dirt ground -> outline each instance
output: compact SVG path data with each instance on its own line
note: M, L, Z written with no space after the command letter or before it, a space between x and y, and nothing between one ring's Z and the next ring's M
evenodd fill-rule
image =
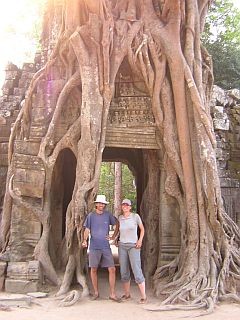
M109 300L109 296L108 275L107 270L99 269L99 283L100 299L92 302L90 298L85 298L81 300L73 306L69 307L59 307L61 301L55 297L56 289L46 287L45 292L48 292L48 296L44 298L33 298L31 306L27 306L26 303L20 303L19 306L11 306L11 311L0 311L0 320L82 320L137 320L141 319L148 320L176 320L186 318L193 319L201 314L201 319L206 320L240 320L240 305L234 303L230 304L223 304L217 305L214 313L208 315L204 315L204 310L190 311L161 311L156 312L145 310L149 307L156 307L160 303L154 296L152 291L147 290L147 294L148 300L146 305L141 305L138 303L140 296L137 285L132 280L131 289L131 300L118 303ZM119 273L117 247L111 246L117 268L116 294L120 297L123 293ZM16 298L21 297L26 298L26 295L17 295L0 292L0 305L3 298ZM90 284L90 290L92 289Z
M158 320L156 319L166 320L188 318L192 319L205 311L176 311L154 312L145 310L146 307L151 306L157 306L158 300L153 296L152 292L147 291L148 298L148 302L145 306L138 304L139 294L137 286L133 282L131 289L131 294L132 298L130 301L118 303L108 300L108 285L107 272L101 270L99 283L100 293L100 299L96 301L91 301L88 297L80 301L75 305L70 307L60 307L59 304L60 301L54 297L54 292L52 292L45 298L33 298L34 303L29 307L20 303L19 307L15 306L11 306L11 311L0 311L0 320L67 320L77 320L81 319L94 320L102 319L107 320L113 319L120 320L137 320L141 319L148 320ZM236 320L240 320L240 305L234 304L223 304L216 306L215 312L210 315L203 315L200 319L219 320L228 320L226 319ZM119 297L122 293L122 286L118 277L117 281L116 292ZM0 298L13 297L17 297L20 295L1 293Z

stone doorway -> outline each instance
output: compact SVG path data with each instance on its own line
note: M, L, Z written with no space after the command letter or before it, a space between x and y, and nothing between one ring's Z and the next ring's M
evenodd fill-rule
M52 176L51 193L51 223L52 243L50 243L50 255L53 263L57 268L60 266L59 255L61 251L63 243L62 242L65 234L66 222L66 213L68 205L72 198L72 195L75 182L76 172L76 159L73 153L70 149L63 149L59 154L56 162L54 168Z
M160 208L159 204L160 200L160 183L159 185L161 170L160 172L159 160L160 155L157 150L141 148L139 144L139 148L135 148L105 147L103 154L103 161L120 162L127 164L135 177L136 187L136 210L140 215L143 221L146 230L142 252L142 264L146 279L147 284L150 285L151 277L156 269L158 259L157 259L159 251L159 243L161 235L160 227L160 216L159 214ZM144 258L148 256L148 260Z

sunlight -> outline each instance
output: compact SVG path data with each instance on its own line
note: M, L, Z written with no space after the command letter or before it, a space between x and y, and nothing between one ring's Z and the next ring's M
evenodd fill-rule
M34 56L38 43L38 36L39 32L38 28L40 27L43 5L46 0L0 0L1 9L0 14L0 40L1 44L0 59L0 89L4 80L4 69L6 64L10 61L21 67L24 62L33 62Z
M0 87L1 89L4 79L4 69L6 64L10 61L21 67L24 62L32 62L38 45L37 35L40 31L42 11L44 3L48 0L0 0L1 9L0 12L0 41L1 45L0 56ZM232 0L232 1L236 7L240 8L240 0Z

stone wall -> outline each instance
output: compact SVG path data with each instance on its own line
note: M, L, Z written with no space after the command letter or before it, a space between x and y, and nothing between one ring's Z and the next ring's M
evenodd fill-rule
M217 144L216 155L218 164L218 168L224 204L227 212L240 228L240 151L240 91L235 89L233 90L226 91L214 85L211 106L211 111L215 133L216 134Z
M8 149L8 144L11 128L16 119L18 114L21 107L21 101L23 101L27 89L33 76L37 70L40 66L39 61L39 55L36 55L36 59L34 63L25 63L21 70L15 65L11 63L8 64L5 69L6 76L5 77L5 81L2 88L2 94L0 98L0 211L1 211L5 189L5 184L7 171L8 159L7 155Z
M214 86L210 109L217 141L217 147L216 151L220 181L222 190L223 199L227 212L240 227L240 152L240 92L236 90L226 91ZM62 87L62 81L52 78L47 81L43 79L34 98L32 113L32 122L29 141L18 140L14 141L14 160L15 166L14 189L18 189L24 197L34 197L34 205L41 205L41 200L43 196L43 187L45 178L43 165L37 156L41 139L46 134L46 125L52 112L53 103L51 92L55 91L60 92ZM41 224L24 209L13 206L12 213L10 250L6 252L6 262L1 262L0 269L0 291L4 284L4 278L6 273L5 289L10 292L16 290L20 291L37 289L41 275L37 261L31 261L34 249L41 235ZM2 206L5 189L8 162L7 158L8 144L11 128L19 112L31 79L44 61L44 56L36 55L35 63L25 64L21 70L11 63L6 66L6 79L2 89L3 93L0 99L0 206ZM172 259L178 251L180 243L179 226L173 203L173 209L162 218L163 223L161 236L160 257L164 263ZM115 126L112 115L116 113L113 103L110 115L112 120L108 125L108 130ZM59 127L59 136L69 123L62 123ZM31 272L33 265L37 273ZM161 206L165 207L163 200Z

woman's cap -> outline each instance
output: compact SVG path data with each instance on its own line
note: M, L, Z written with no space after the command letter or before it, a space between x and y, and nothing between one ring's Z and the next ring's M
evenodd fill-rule
M130 206L132 205L131 200L127 199L123 199L125 200L122 200L122 204L126 204Z
M110 204L108 203L110 202L106 201L106 196L104 195L97 195L96 200L93 202L97 203Z

